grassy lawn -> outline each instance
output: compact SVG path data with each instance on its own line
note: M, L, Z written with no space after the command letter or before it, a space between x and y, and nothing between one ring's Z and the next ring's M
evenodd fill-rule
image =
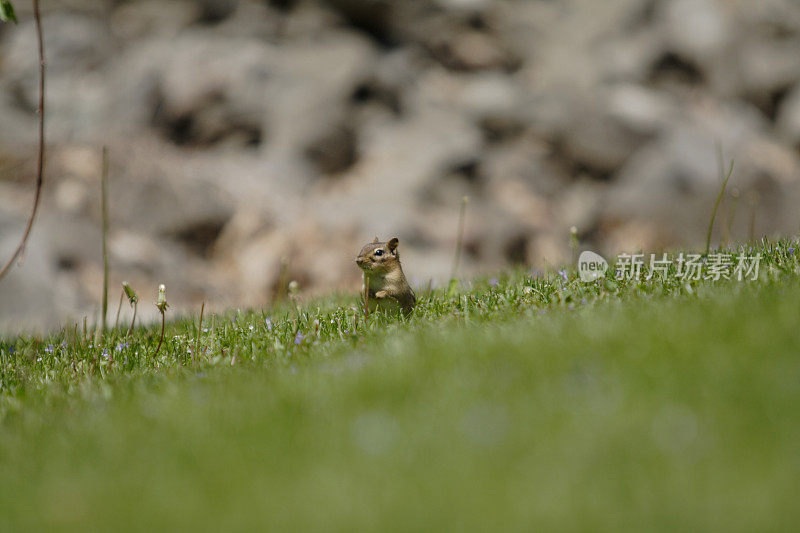
M676 278L582 283L574 272L533 277L518 271L496 280L476 280L454 296L440 290L421 295L416 315L406 323L375 314L365 325L353 294L269 310L205 318L199 340L196 317L168 322L166 341L156 357L160 327L139 328L130 339L117 332L96 347L71 328L50 338L8 338L0 340L0 530L344 530L792 531L800 521L800 308L800 256L789 242L761 243L762 262L758 281L681 281Z

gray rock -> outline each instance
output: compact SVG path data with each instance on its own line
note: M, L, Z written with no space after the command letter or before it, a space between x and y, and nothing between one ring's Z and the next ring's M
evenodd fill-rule
M779 108L777 122L778 131L782 138L791 145L796 147L800 147L800 83L796 88L790 92Z
M658 4L659 14L662 18L669 48L675 52L703 64L719 58L734 37L731 26L731 22L727 17L722 5L714 0L669 0Z
M128 41L133 41L156 37L161 38L176 38L181 31L187 28L201 16L201 3L190 0L174 0L167 2L159 0L139 0L134 3L123 3L114 9L109 22L111 29L118 38Z

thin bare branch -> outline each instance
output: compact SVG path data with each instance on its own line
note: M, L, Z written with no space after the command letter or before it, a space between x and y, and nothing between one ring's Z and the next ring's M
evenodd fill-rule
M33 207L22 238L18 246L10 258L0 270L0 280L2 280L15 262L22 257L29 236L39 207L43 183L44 169L45 136L44 132L45 110L45 65L43 35L38 0L32 0L34 18L38 44L39 62L39 105L38 109L39 119L39 137L37 171L37 176Z

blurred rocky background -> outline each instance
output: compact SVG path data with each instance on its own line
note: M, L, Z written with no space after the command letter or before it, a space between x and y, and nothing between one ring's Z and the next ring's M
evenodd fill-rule
M453 253L459 201L469 195L462 275L523 263L538 268L570 261L569 227L577 226L582 245L603 253L701 246L720 179L718 147L736 163L714 242L798 231L800 190L800 3L786 0L44 0L43 9L48 72L47 167L44 201L23 264L0 283L0 330L49 327L97 317L102 281L99 187L101 145L107 144L111 155L111 309L115 311L120 281L127 280L140 292L146 319L159 282L167 285L170 304L180 312L197 308L202 299L213 308L263 306L273 298L283 278L297 280L304 295L339 289L355 291L360 279L352 258L371 237L400 236L406 272L414 285L446 282ZM20 25L0 24L0 260L6 260L19 239L31 204L35 171L37 55L29 2L16 0Z

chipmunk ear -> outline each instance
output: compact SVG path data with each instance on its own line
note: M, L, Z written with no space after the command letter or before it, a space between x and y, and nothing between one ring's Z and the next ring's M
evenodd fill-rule
M390 239L387 244L388 251L395 252L398 246L399 242L398 238L396 237L391 239Z
M373 242L373 244L375 244L379 243L379 239L376 235Z

